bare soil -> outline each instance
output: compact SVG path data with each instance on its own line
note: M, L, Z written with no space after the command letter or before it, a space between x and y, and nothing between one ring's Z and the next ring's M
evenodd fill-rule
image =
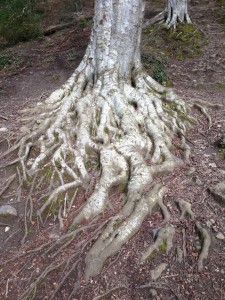
M95 299L99 294L104 296L100 299L141 300L154 299L161 300L183 299L192 300L225 300L225 241L215 238L218 233L225 233L225 208L216 202L208 190L211 185L225 180L225 160L223 155L219 153L216 143L225 132L225 25L219 23L225 14L225 1L204 1L191 1L190 16L197 27L203 31L207 39L207 44L202 51L201 55L179 61L171 53L166 66L166 72L173 83L175 91L186 101L202 100L210 104L219 104L207 109L212 118L212 125L209 129L207 119L196 109L192 110L199 123L192 126L188 133L188 143L191 148L191 163L172 173L156 178L168 187L164 201L171 214L170 222L176 229L173 250L168 253L161 251L150 258L143 264L139 264L141 252L153 242L153 230L162 227L162 216L159 210L155 209L152 215L146 218L139 232L114 256L107 260L101 274L87 282L83 280L84 256L97 236L93 236L80 257L80 262L68 278L54 299L67 299L80 278L79 286L71 299ZM0 70L0 128L5 127L14 132L20 130L21 123L20 118L25 114L24 110L45 99L69 77L82 58L89 39L91 23L80 26L66 29L48 37L42 37L34 41L15 46L4 51L16 58L14 63ZM25 189L20 203L15 203L14 192L0 199L0 205L8 203L18 208L18 218L8 221L10 230L5 233L5 226L0 225L0 299L17 300L26 287L37 278L41 270L52 261L57 265L59 257L54 260L48 255L41 256L42 252L21 256L7 264L3 263L21 254L38 247L49 241L55 241L62 233L55 221L48 222L39 228L34 219L25 245L21 248L20 241L24 234L24 205L27 194ZM204 261L204 269L198 273L197 266L202 241L193 221L188 216L182 220L176 202L180 198L191 203L196 219L202 222L208 230L212 239L208 260ZM101 223L118 210L121 204L118 190L113 190L109 198L115 212L109 209L94 226L79 235L70 246L61 254L61 258L69 256L83 241L87 241ZM64 273L59 269L50 273L42 284L35 299L50 299L51 293L58 284ZM157 0L147 6L146 18L164 9L164 1ZM150 271L162 262L168 263L167 268L156 282L152 281ZM186 251L186 257L181 264L177 259L177 246ZM0 173L0 186L13 170L6 170ZM85 200L84 192L80 191L75 202L81 205ZM65 223L65 230L76 211L78 206L73 210ZM189 167L194 167L196 171L188 175ZM83 12L85 16L85 9L91 14L87 3ZM97 177L99 173L93 173L93 177ZM179 157L179 150L174 149ZM148 38L144 34L143 41Z

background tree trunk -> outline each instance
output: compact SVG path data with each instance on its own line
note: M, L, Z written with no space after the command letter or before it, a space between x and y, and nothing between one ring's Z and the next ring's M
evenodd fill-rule
M176 28L177 22L184 23L182 22L191 23L191 20L188 13L188 7L187 0L167 0L166 11L166 21L165 23L168 28L172 27Z

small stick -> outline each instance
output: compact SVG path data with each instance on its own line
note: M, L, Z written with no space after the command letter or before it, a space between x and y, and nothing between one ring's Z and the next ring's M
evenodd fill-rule
M0 198L4 193L9 187L15 178L16 176L16 174L12 175L7 181L8 181L4 188L0 191Z
M5 295L7 299L8 291L9 279L7 279L6 286L6 288Z
M93 298L93 300L106 299L104 298L111 294L115 291L121 289L126 289L130 290L130 288L124 285L120 285L122 286L118 286L111 289L105 293L96 297Z
M0 222L0 226L9 226L9 224L7 224Z
M4 120L8 121L9 119L6 117L2 115L0 115L0 119L1 118Z
M186 237L185 230L183 227L182 231L183 241L183 253L184 261L185 261L187 253L186 255Z

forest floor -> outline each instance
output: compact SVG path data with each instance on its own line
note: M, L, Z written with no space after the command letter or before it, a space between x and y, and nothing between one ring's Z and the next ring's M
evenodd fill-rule
M82 281L72 299L100 299L96 297L110 291L107 295L103 295L102 299L138 300L144 299L170 300L174 299L193 300L225 300L225 239L219 239L218 234L225 235L225 207L220 205L209 192L209 187L225 180L225 155L218 152L217 141L225 134L225 5L223 1L203 1L191 1L190 14L193 22L204 35L204 41L198 54L194 52L190 55L193 45L187 45L178 53L175 48L157 44L157 32L152 36L152 28L143 32L143 58L145 66L163 81L170 83L183 100L188 101L204 100L212 119L212 124L209 128L207 120L195 107L192 113L200 122L192 126L188 133L187 140L191 150L190 164L176 170L171 174L157 178L168 187L164 201L171 214L171 223L176 229L174 248L168 253L162 250L140 266L139 262L140 254L146 246L153 242L153 230L161 227L162 215L156 210L152 215L146 218L139 232L114 256L108 259L100 275L87 282ZM21 123L20 118L26 114L26 109L44 100L70 76L82 58L89 40L91 24L88 20L49 36L43 37L0 51L0 58L6 55L10 63L0 67L0 129L5 128L13 132L20 131ZM18 217L5 226L0 222L0 299L18 300L24 287L38 275L40 271L49 261L49 257L22 256L4 266L4 262L27 250L34 249L50 239L57 239L60 234L57 224L53 221L38 229L35 221L24 246L20 248L20 242L24 232L24 206L26 194L22 195L21 202L16 202L14 193L0 198L0 204L10 204L18 210ZM204 269L198 273L197 266L202 240L191 217L180 219L180 212L175 201L179 199L183 199L191 203L195 218L205 224L211 236L211 244L208 259L204 261ZM57 284L57 280L61 276L60 271L54 271L43 283L35 299L49 299L51 292ZM70 276L54 299L67 299L76 281L76 276L83 273L83 264L81 263L73 276ZM146 18L163 10L164 1L152 1L152 7L147 6ZM168 266L156 282L151 279L151 271L163 261ZM177 246L187 253L182 262L178 262ZM0 186L12 170L0 172ZM118 191L112 191L110 199L118 198ZM87 231L75 242L77 243L86 238ZM83 12L90 13L87 5ZM179 45L178 36L175 46ZM150 41L154 37L156 41Z

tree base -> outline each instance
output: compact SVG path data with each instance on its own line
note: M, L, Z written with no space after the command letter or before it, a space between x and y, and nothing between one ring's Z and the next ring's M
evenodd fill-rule
M25 231L24 242L28 232L28 220L32 221L35 213L41 222L50 216L57 216L61 229L72 207L76 205L76 194L78 189L91 190L91 175L94 169L98 169L100 163L100 177L94 188L93 192L83 207L76 207L78 211L70 227L70 231L48 248L47 252L58 247L55 256L72 243L78 232L85 229L84 221L91 225L91 220L96 220L110 205L108 196L113 187L120 189L124 197L124 201L119 211L105 223L101 225L103 230L86 255L86 263L85 280L100 273L106 259L117 252L140 228L146 216L150 214L154 206L158 204L164 214L164 222L169 222L170 215L162 200L166 189L154 181L154 177L161 172L172 172L176 166L182 165L182 161L174 156L171 151L174 135L180 138L180 148L184 153L184 160L189 161L190 148L186 143L184 137L191 118L185 105L171 90L163 87L146 74L137 70L132 77L132 83L118 81L117 73L103 74L94 85L86 76L87 71L82 64L63 87L51 95L43 104L39 104L35 110L35 114L39 111L39 116L31 122L27 129L29 133L25 134L22 139L2 155L2 157L18 150L18 157L8 164L20 164L17 170L20 181L20 190L25 184L31 187L26 206ZM70 258L65 260L57 265L51 263L23 295L21 299L25 299L29 296L35 295L37 286L50 272L63 265L67 265L78 256L76 251ZM34 212L32 197L39 195L37 202L38 212ZM172 233L165 237L172 247ZM70 269L61 283L62 285L70 273ZM142 260L148 257L150 253L142 255ZM74 261L74 268L78 265Z

